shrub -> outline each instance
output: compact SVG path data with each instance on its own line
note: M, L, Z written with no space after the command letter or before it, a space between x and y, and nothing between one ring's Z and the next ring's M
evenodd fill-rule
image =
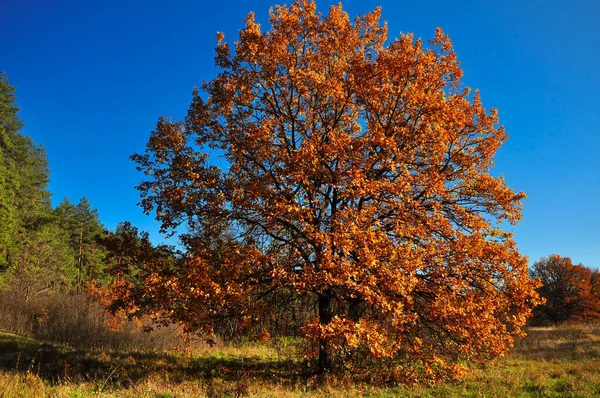
M125 318L112 315L89 294L72 294L52 292L27 298L15 289L0 290L0 329L34 338L69 345L80 349L150 351L171 349L183 344L183 337L175 326L166 326L147 332L148 321L130 321Z

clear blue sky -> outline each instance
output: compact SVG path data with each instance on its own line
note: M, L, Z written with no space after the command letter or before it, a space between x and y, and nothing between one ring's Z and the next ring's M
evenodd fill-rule
M128 220L160 241L156 224L135 205L140 200L134 187L142 179L128 156L142 149L159 116L183 117L187 111L193 86L214 78L213 53L216 31L224 31L227 42L235 39L248 11L255 11L258 21L266 25L268 8L277 0L244 1L12 0L0 0L0 70L4 70L15 87L26 132L46 147L52 172L50 187L56 204L65 196L76 202L85 195L98 210L106 227L113 229L120 220ZM599 0L467 1L442 1L354 0L342 3L352 17L381 5L392 38L403 32L414 32L417 37L431 38L437 25L450 35L465 71L464 84L480 89L485 107L498 107L501 121L511 135L506 145L498 152L495 173L504 174L510 186L528 193L522 222L514 229L519 248L533 261L554 252L592 267L600 267L600 53L600 4ZM321 12L338 1L316 1Z

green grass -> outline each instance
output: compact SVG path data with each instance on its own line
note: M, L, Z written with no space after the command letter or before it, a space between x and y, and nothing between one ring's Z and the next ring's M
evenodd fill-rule
M302 365L295 358L294 345L288 341L283 349L249 342L235 345L220 345L213 348L201 347L191 354L174 353L104 352L83 351L63 346L41 342L12 334L0 333L0 397L199 397L228 397L245 396L268 397L349 397L353 396L382 397L600 397L600 325L533 328L526 339L520 341L508 357L491 364L473 368L464 379L435 386L383 388L353 383L349 379L338 379L318 388L314 380L301 374Z

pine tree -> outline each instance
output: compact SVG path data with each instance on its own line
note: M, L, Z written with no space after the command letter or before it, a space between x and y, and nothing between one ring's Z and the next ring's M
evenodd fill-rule
M18 116L19 109L16 105L15 88L10 85L4 73L0 73L0 269L0 281L9 279L12 286L23 291L27 296L59 286L69 286L69 265L73 256L65 235L55 223L51 202L51 195L47 187L49 176L48 162L44 148L35 144L32 138L21 133L23 123Z
M10 86L5 75L0 72L0 223L1 227L0 232L0 270L6 270L10 266L17 244L17 232L19 224L17 209L14 205L19 185L15 169L17 168L16 143L21 137L18 131L24 126L18 116L18 109L14 92L14 88Z
M103 274L105 251L98 243L98 238L102 236L104 228L100 221L98 211L92 207L87 198L83 197L77 205L72 204L66 197L54 210L58 223L63 231L67 234L70 248L74 254L73 261L73 266L76 270L76 284L80 286L94 279L102 278Z

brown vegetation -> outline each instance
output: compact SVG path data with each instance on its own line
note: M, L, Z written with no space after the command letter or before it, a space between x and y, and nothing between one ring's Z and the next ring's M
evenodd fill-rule
M0 330L50 342L64 344L81 349L101 351L161 351L174 348L184 343L180 333L173 326L156 329L151 333L144 333L144 327L150 322L129 321L124 318L112 315L98 302L88 294L77 294L50 292L34 296L30 298L13 289L0 290Z

